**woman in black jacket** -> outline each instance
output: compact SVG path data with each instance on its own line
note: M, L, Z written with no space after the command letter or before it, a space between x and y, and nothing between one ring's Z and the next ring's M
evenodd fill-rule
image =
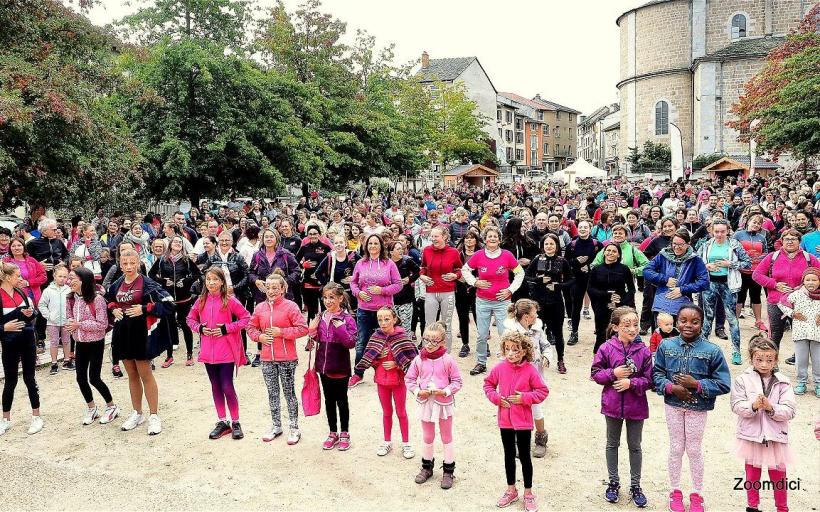
M505 224L503 238L501 244L501 249L505 249L512 253L524 269L526 270L532 258L539 253L538 241L533 241L527 236L522 228L523 222L521 218L513 217ZM526 287L521 287L510 297L513 303L521 298L527 298L527 292ZM512 279L512 272L510 272L510 279Z
M671 244L671 239L679 227L678 221L673 217L666 217L661 220L661 234L651 241L644 252L645 257L650 261L656 256L665 248ZM655 297L656 287L650 283L644 282L643 299L640 321L641 334L644 335L654 330L654 315L652 311L652 307Z
M604 264L595 267L590 271L588 292L592 303L596 332L596 340L593 352L597 352L598 348L606 341L606 332L611 316L612 311L619 306L629 306L634 307L635 284L631 270L621 263L621 249L619 245L613 243L604 247Z
M387 244L386 248L388 255L397 266L402 282L403 287L398 293L393 296L394 307L402 325L408 332L412 322L413 308L415 299L414 284L419 277L420 273L420 267L416 264L414 260L405 254L405 248L403 242L399 241L394 241ZM414 338L415 332L411 332L411 338Z
M174 314L168 317L169 328L172 342L166 352L166 360L161 366L166 369L173 364L173 347L179 345L179 338L178 329L182 330L186 348L186 366L193 366L193 334L186 320L193 303L191 287L200 277L201 273L197 265L192 262L185 250L184 238L180 235L174 235L170 241L168 253L159 258L148 272L148 276L162 286L173 298L176 306Z
M303 267L302 288L302 296L307 312L308 323L319 314L320 309L324 309L320 299L321 284L315 274L316 269L323 259L331 252L332 248L321 239L322 235L320 227L315 224L309 224L306 230L307 236L302 245L295 254L295 259Z
M585 296L588 288L590 267L596 256L603 246L599 241L591 237L592 223L587 220L581 220L577 225L579 236L570 242L566 248L565 257L571 268L574 281L571 291L572 300L571 321L571 333L567 345L575 345L578 341L578 330ZM589 318L589 311L585 308L585 317Z
M463 277L456 282L455 299L456 310L459 322L459 333L462 343L462 347L459 353L459 357L465 357L470 354L469 335L469 315L472 311L474 325L476 322L476 288L467 284ZM482 248L481 238L479 234L472 230L468 230L458 247L459 253L462 261L468 261L471 256Z
M543 253L534 257L526 271L526 275L530 297L539 303L539 316L544 324L550 341L555 345L558 358L558 372L562 374L566 373L566 368L564 362L564 348L563 325L564 313L563 290L572 288L574 284L572 270L566 259L559 255L560 242L556 234L550 233L543 238Z

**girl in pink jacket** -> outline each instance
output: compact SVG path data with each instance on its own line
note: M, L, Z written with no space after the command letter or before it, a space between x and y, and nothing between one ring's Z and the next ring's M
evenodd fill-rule
M506 477L508 488L496 504L500 508L506 507L520 499L515 485L516 477L516 444L521 463L524 482L524 509L529 512L537 512L537 502L532 490L533 468L530 453L531 436L533 428L532 405L543 402L548 397L548 389L534 364L529 364L534 360L532 340L520 332L505 332L501 341L503 360L493 368L484 380L484 392L488 399L499 408L497 414L504 452Z
M206 370L211 383L213 398L218 417L218 421L214 429L209 435L209 439L218 439L230 433L234 439L240 439L244 437L239 421L239 404L233 381L234 369L246 363L240 332L248 323L250 315L235 296L228 294L228 287L225 275L220 267L212 267L205 272L205 291L196 302L187 317L187 323L192 330L200 333L200 344L199 361L205 364ZM228 423L225 412L226 401L232 421Z
M774 499L777 512L788 512L787 500L786 467L794 460L788 439L788 424L795 414L795 396L791 385L785 375L777 371L778 349L774 342L762 335L757 335L751 339L749 349L752 366L735 378L731 390L731 409L738 417L736 454L745 461L747 511L758 512L760 481L762 466L767 466L770 479L774 484Z
M295 346L295 340L308 334L308 326L298 306L292 301L285 298L288 286L287 282L281 271L277 270L266 278L266 300L255 307L247 331L252 340L262 344L261 359L262 374L267 388L272 422L272 428L261 438L265 442L269 442L282 435L280 395L280 385L287 403L290 428L287 445L296 445L301 437L298 425L298 403L295 391L295 371L298 364L298 357Z
M444 447L443 475L440 488L447 489L452 487L455 464L454 459L453 430L454 396L462 386L462 380L456 363L447 350L445 343L447 335L445 323L435 322L425 328L423 335L423 347L420 353L411 363L405 376L406 387L415 396L419 406L417 415L422 424L423 438L421 471L415 478L417 485L425 482L433 475L434 457L433 444L435 437L435 427L438 422L441 439Z

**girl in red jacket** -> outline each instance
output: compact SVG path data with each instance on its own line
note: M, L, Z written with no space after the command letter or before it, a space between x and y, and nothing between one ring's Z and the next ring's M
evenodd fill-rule
M290 429L287 443L292 446L299 442L301 435L298 425L298 403L295 392L295 372L298 361L295 345L295 340L308 334L308 326L298 306L292 301L285 298L288 286L280 268L266 278L266 300L256 306L248 327L248 334L252 340L262 344L261 359L261 368L267 389L272 422L272 428L261 438L265 442L270 442L283 433L281 421L280 386L287 402Z
M191 329L200 333L200 344L199 361L204 363L211 385L214 402L218 417L218 422L208 438L217 439L230 433L234 439L240 439L244 437L239 421L239 404L233 381L234 368L244 365L246 361L241 339L240 332L249 322L249 313L234 295L229 295L227 283L223 270L218 267L211 267L205 273L205 284L206 292L199 298L187 317L187 323ZM225 407L227 401L232 423L227 422Z
M519 495L515 486L516 476L516 444L521 463L524 482L524 507L527 512L537 512L537 504L535 496L532 492L533 469L530 453L531 436L533 428L532 405L543 402L548 394L548 389L534 364L528 364L534 360L532 340L522 333L509 331L502 336L501 344L503 360L493 368L484 381L484 392L488 399L498 407L498 421L504 450L505 468L508 488L496 504L501 509L519 500Z

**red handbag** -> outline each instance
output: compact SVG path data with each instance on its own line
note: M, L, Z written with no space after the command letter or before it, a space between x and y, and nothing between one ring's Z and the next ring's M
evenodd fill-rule
M304 380L301 395L303 410L305 416L313 416L319 414L321 410L321 392L318 374L311 363L313 348L310 349L308 363L308 368L304 375Z

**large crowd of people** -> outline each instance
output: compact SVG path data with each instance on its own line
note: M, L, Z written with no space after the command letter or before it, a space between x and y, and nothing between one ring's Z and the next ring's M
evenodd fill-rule
M151 212L122 212L112 204L67 220L48 217L40 206L13 230L0 228L3 387L1 435L12 428L11 409L19 374L23 377L32 411L29 435L43 430L36 374L37 352L51 351L50 375L73 370L84 404L82 424L113 422L121 411L104 380L127 376L132 410L120 427L127 432L147 422L148 435L162 432L155 364L165 369L180 361L180 330L187 367L202 363L210 380L217 422L209 437L243 439L234 374L238 366L260 367L269 398L271 426L261 440L269 443L282 435L281 395L287 406L289 445L301 441L295 374L301 349L316 352L311 362L320 378L329 431L322 449L350 450L348 394L373 368L385 434L375 453L382 457L391 451L394 412L400 426L402 456L413 459L406 403L408 392L416 398L423 437L420 485L433 477L436 428L443 446L443 489L453 486L455 470L455 394L464 386L482 386L488 400L497 407L508 487L496 504L503 508L519 500L515 466L522 466L524 510L536 511L531 455L544 458L548 438L541 404L549 394L544 375L551 370L588 379L587 368L569 368L564 356L569 346L589 346L593 380L602 386L601 411L606 420L607 502L619 501L618 448L624 422L630 458L629 498L640 508L648 504L641 488L641 431L649 413L646 391L662 394L669 435L669 510L686 510L680 480L683 454L688 457L692 480L688 511L704 511L702 443L707 414L726 393L738 418L738 450L750 481L759 481L764 465L773 481L784 480L792 457L786 433L797 406L795 395L820 394L820 184L815 174L791 173L770 177L680 180L622 179L578 183L574 190L550 182L441 188L416 192L379 191L323 196L317 192L292 200L249 200L234 207L207 201L165 217ZM594 321L595 339L579 337L580 322ZM778 512L788 510L786 489L773 493ZM780 362L797 366L794 386L779 369ZM758 510L760 497L754 489L747 491L747 510ZM468 378L461 377L456 360L473 357ZM758 334L744 341L739 325L746 318ZM727 355L709 338L732 339ZM727 362L749 368L732 380ZM107 338L111 339L110 368L102 369ZM95 404L92 385L106 405ZM782 343L787 331L794 343Z

